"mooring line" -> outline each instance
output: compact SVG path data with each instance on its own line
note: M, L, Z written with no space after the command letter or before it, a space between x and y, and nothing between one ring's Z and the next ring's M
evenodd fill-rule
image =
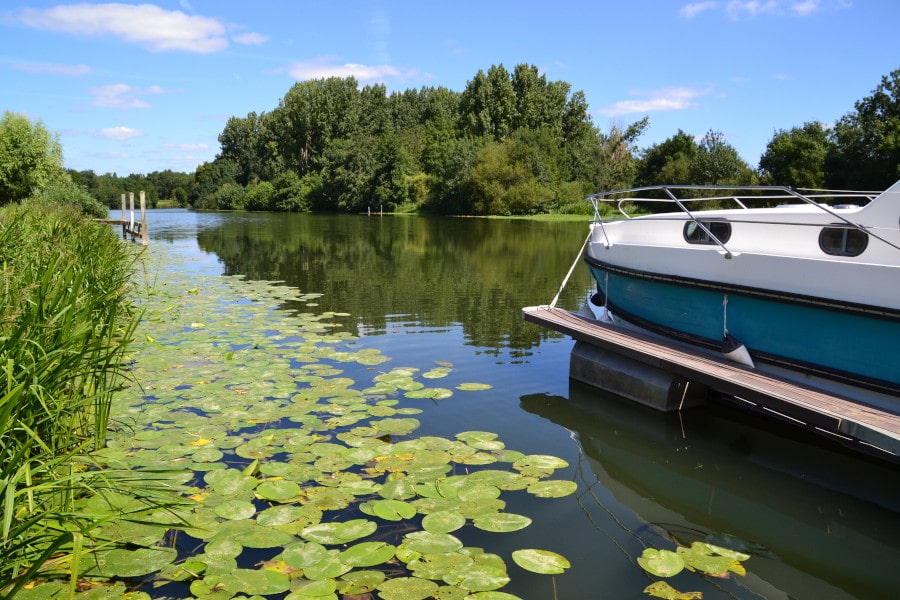
M582 256L585 248L591 237L592 232L589 232L582 246L564 279L556 295L550 304L549 308L554 308L559 298L571 275Z

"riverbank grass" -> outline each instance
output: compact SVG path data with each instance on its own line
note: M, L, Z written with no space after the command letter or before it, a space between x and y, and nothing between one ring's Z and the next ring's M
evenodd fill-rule
M0 215L0 444L0 596L11 597L28 581L52 573L66 573L74 590L80 562L93 544L91 531L103 517L79 507L84 498L128 486L128 474L101 470L88 454L104 445L109 426L111 395L127 381L126 351L139 319L128 294L134 257L133 250L119 241L111 228L89 222L78 209L34 201L5 207Z

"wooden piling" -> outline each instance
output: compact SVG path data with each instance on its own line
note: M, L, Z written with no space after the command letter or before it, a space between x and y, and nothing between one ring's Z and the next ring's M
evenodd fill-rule
M127 223L126 219L127 215L126 200L126 194L122 192L121 197L121 201L122 213L121 217L122 233L123 239L127 239Z
M121 225L123 239L128 239L129 234L133 243L140 235L142 245L148 245L149 241L146 208L146 198L145 193L142 189L139 193L140 222L135 221L135 200L133 192L128 193L128 201L125 193L121 193L121 202L122 210L121 219L95 219L96 222L108 223L115 225Z

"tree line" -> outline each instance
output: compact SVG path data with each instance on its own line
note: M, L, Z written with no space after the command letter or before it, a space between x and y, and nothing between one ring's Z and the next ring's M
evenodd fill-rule
M273 111L230 117L218 138L221 148L215 159L199 166L194 173L156 172L145 175L97 175L92 171L68 172L69 180L109 206L119 207L122 190L146 189L151 207L161 202L212 210L364 212L374 210L476 215L521 215L550 212L584 212L583 197L595 191L665 183L737 185L776 184L796 187L879 190L900 179L900 69L884 76L874 91L832 126L814 120L774 134L755 168L746 163L721 132L711 130L699 138L680 130L661 143L639 149L637 142L649 123L648 118L604 132L593 123L584 94L563 81L549 81L534 65L518 64L511 72L501 64L477 73L460 93L438 86L389 93L382 84L360 87L354 77L307 80L292 85ZM0 126L0 203L8 200L2 168L2 130Z

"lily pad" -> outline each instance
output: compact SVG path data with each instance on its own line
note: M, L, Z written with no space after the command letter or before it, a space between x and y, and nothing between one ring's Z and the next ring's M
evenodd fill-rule
M475 562L473 558L460 552L446 553L426 554L408 562L407 567L416 577L440 581L447 575L462 570L468 570Z
M385 574L381 571L353 571L343 575L337 583L337 588L340 593L347 597L360 596L373 592L379 585L385 581Z
M177 552L171 548L153 547L155 548L141 548L133 550L121 549L114 549L101 555L104 566L104 573L109 576L128 577L136 577L152 573L173 562L177 557Z
M452 397L453 393L451 390L444 388L424 388L422 389L410 391L405 394L405 397L412 399L422 399L441 400Z
M662 550L654 548L645 548L642 554L637 560L638 563L643 569L652 574L661 577L670 577L679 573L684 569L685 565L683 557L676 553L668 550Z
M513 552L512 557L515 563L524 569L539 574L556 574L563 573L570 565L569 561L561 555L547 550L537 549L521 549Z
M462 383L457 386L457 389L464 391L481 391L491 389L493 386L489 384L478 383L470 382Z
M281 555L282 559L290 566L300 568L305 568L316 564L324 560L327 556L327 549L320 544L313 542L301 542L285 547Z
M644 593L648 595L666 600L698 600L702 599L702 592L690 592L684 593L677 590L671 586L668 582L662 581L658 581L649 585L644 589Z
M305 528L300 534L304 539L322 544L331 545L348 543L372 534L378 529L375 522L363 519L356 519L345 522L322 523Z
M473 523L476 528L497 533L517 531L523 529L531 524L532 519L526 516L510 513L494 513L481 516L474 519Z
M301 581L287 598L293 600L321 599L323 598L328 599L335 598L334 593L337 588L336 580L329 579L315 581Z
M296 483L292 481L280 480L270 480L262 483L257 486L256 491L257 496L262 499L280 502L287 502L298 497L300 493L300 486Z
M433 596L438 589L438 585L432 581L411 577L401 577L388 580L378 586L379 596L385 600L424 600Z
M398 521L406 519L411 519L416 513L416 509L408 503L398 500L388 499L384 499L373 502L372 507L374 515L386 520L393 521Z
M683 560L686 566L694 570L701 571L710 575L721 576L730 571L740 575L745 575L746 571L740 561L732 557L737 556L749 558L746 554L738 553L701 542L694 542L690 548L678 546L677 553ZM727 555L719 554L719 551L726 553Z
M225 469L227 470L212 471L206 474L204 480L218 493L225 496L236 496L248 493L254 489L258 482L255 478L243 475L241 472L235 469Z
M466 518L456 512L450 511L438 511L426 515L422 520L422 527L427 531L433 533L450 533L464 526L466 522Z
M384 542L364 542L355 545L344 551L341 556L342 561L354 567L368 567L384 563L394 557L396 548L393 546Z
M509 583L510 579L505 570L505 566L490 564L476 564L464 569L454 570L444 576L444 581L450 584L472 592L481 592L497 590Z
M561 498L573 494L577 489L577 483L573 481L555 480L539 481L528 486L527 491L529 493L542 498Z
M319 580L324 580L333 579L342 575L352 570L352 566L343 560L341 550L333 549L327 551L325 558L321 561L305 568L303 572L306 579Z
M255 506L250 502L232 499L228 499L214 508L215 512L220 517L231 520L241 520L251 518L256 512Z
M424 554L454 552L463 547L463 543L457 538L447 533L434 533L426 531L418 531L407 534L404 538L404 545L413 550Z

